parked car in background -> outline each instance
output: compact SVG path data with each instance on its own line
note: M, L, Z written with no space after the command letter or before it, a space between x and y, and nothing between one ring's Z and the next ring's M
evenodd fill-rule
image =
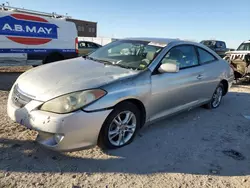
M228 61L232 68L233 68L235 76L235 79L237 79L245 77L250 77L250 40L247 40L240 44L237 50L227 52L225 57L223 58L227 61Z
M201 43L205 45L210 48L223 58L224 57L226 52L230 50L228 48L227 50L226 43L224 41L212 40L204 40L199 43Z
M79 41L78 44L78 55L81 56L89 54L91 52L92 52L101 47L101 45L99 44L93 43L95 42L83 41Z
M0 5L0 66L15 66L32 65L34 66L71 58L77 57L77 32L76 25L72 22L65 20L64 16L60 15L52 14L29 10L3 6Z
M38 132L37 141L45 147L55 150L66 151L98 145L102 148L119 148L131 143L139 129L160 119L203 105L210 109L218 108L222 99L228 92L234 78L233 72L228 63L222 59L213 51L202 44L172 39L144 38L133 38L129 39L118 40L102 47L87 56L61 61L32 69L22 74L14 84L9 94L7 109L9 117L14 121Z

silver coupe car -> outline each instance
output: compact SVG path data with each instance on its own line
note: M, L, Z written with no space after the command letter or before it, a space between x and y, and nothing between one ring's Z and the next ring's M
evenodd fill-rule
M204 106L210 109L216 108L220 105L222 97L226 95L234 79L234 74L228 63L207 47L202 44L174 39L144 38L129 38L115 41L98 49L89 55L44 65L32 69L22 74L14 84L9 94L7 111L10 118L18 123L36 131L38 135L36 140L45 147L59 151L69 151L82 149L97 145L106 149L113 149L122 147L132 142L140 128L168 116L200 106Z

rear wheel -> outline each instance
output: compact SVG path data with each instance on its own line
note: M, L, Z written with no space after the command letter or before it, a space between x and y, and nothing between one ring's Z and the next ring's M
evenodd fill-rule
M224 87L222 83L220 83L217 87L212 97L212 98L209 103L204 106L209 109L214 109L220 106L222 99L224 91Z
M119 148L131 143L133 140L140 126L140 112L136 105L132 103L128 102L124 102L116 107L115 108L108 117L104 123L99 135L98 144L102 149L114 149Z

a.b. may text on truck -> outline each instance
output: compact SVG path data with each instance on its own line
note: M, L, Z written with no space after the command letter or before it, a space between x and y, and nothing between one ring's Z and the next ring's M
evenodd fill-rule
M25 26L20 25L16 25L16 24L12 27L7 23L3 26L2 30L6 30L13 31L22 32L39 33L50 34L52 30L52 28L42 27L38 27L38 28L35 26L31 27L27 25Z

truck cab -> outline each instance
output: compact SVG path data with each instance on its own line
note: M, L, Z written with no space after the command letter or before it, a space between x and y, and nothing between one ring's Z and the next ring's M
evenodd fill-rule
M204 40L199 43L201 43L208 47L214 51L223 58L225 55L225 54L228 50L226 46L226 43L224 41L214 40Z

